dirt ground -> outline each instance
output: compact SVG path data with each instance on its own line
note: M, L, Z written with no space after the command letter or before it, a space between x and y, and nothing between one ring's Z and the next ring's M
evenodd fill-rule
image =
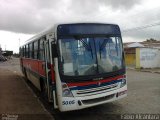
M16 119L37 120L52 120L53 118L48 111L47 111L39 100L29 87L27 85L20 71L19 66L18 59L14 59L6 62L0 63L0 115L1 113L0 118L7 120L8 120L11 117L19 117ZM7 118L9 118L8 119L4 119Z

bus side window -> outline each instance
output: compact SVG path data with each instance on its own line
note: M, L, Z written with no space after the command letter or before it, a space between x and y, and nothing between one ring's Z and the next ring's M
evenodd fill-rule
M28 43L26 46L26 50L25 57L28 58Z
M34 59L34 41L32 44L32 52L31 53L32 57L30 58Z
M21 55L23 58L23 47L21 47Z
M38 53L38 41L35 41L33 44L33 58L36 59L37 59Z
M29 58L32 58L32 43L30 43L29 46Z
M39 60L43 60L44 62L44 43L43 39L40 39L39 46Z
M25 54L24 53L24 45L22 49L23 54L23 58Z
M27 45L23 46L26 47L24 49L25 55L24 53L26 59L27 56L27 50L26 52L27 47L26 49Z

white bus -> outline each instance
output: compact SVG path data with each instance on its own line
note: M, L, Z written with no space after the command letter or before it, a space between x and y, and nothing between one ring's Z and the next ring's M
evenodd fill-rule
M126 96L127 94L126 73L124 59L124 53L123 49L121 33L118 25L113 24L93 23L73 23L69 24L59 24L55 25L49 29L35 36L30 39L20 48L20 52L21 56L20 59L22 71L25 76L29 80L42 92L44 96L48 98L48 101L53 102L54 108L58 109L61 111L68 111L81 109L98 105L103 104L117 100Z

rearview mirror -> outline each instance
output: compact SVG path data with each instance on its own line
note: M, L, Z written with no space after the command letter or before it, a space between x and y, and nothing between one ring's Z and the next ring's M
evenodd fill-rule
M53 42L51 46L52 48L51 47L52 53L52 57L54 58L58 57L57 49L57 45L54 43Z

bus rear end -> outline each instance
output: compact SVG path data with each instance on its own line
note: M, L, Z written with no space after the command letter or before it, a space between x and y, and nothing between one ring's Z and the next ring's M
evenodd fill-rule
M56 95L58 104L58 108L62 111L68 111L81 109L98 105L117 100L126 96L127 89L126 78L126 73L124 61L124 55L123 51L121 34L118 25L110 24L83 23L81 24L64 24L58 25L57 30L56 42L53 44L56 44L57 54L54 58L55 71L56 83Z

